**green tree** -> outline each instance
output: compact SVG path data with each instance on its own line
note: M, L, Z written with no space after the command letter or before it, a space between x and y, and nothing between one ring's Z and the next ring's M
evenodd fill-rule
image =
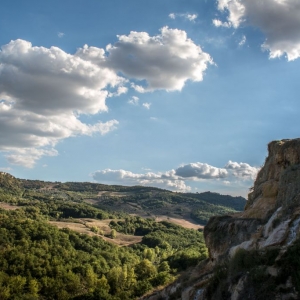
M167 261L164 261L159 265L158 270L160 272L168 272L170 271L170 267Z
M117 233L115 229L113 229L112 228L111 233L110 235L112 239L115 239L117 237Z
M149 279L155 276L157 272L156 267L147 259L145 259L135 266L135 272L137 276L138 280L144 280Z

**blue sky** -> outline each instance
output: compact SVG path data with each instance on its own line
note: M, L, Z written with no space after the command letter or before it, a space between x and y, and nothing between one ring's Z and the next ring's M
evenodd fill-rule
M180 0L148 1L135 0L91 1L5 1L1 2L0 19L0 169L21 178L55 181L89 181L112 184L155 186L181 192L188 191L196 192L209 191L246 196L267 154L267 144L273 140L299 137L300 4L298 0L245 0L185 1Z

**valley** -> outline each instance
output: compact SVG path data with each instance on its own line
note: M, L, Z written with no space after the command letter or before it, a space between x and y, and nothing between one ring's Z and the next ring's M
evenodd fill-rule
M207 249L204 243L203 226L211 215L227 212L236 212L245 205L245 198L225 196L216 193L190 194L176 193L156 188L136 186L113 186L84 182L45 182L37 180L18 179L7 173L0 171L0 229L1 233L0 262L0 299L8 299L64 299L87 299L128 300L135 299L152 290L170 284L184 271L207 258Z

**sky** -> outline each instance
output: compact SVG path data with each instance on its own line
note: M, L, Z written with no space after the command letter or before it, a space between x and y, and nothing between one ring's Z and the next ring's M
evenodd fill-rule
M300 55L300 0L126 0L109 1L89 0L42 1L38 0L16 1L1 0L0 17L0 170L21 178L51 181L86 181L110 184L153 186L179 192L200 192L209 191L238 196L246 196L267 156L267 145L270 141L299 137L300 119L299 85Z

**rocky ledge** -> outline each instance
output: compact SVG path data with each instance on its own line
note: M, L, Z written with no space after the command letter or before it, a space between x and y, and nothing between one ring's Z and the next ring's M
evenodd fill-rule
M222 299L240 300L245 299L300 299L300 241L299 237L300 219L300 139L272 141L268 146L268 156L262 168L259 172L249 195L245 210L241 213L225 216L218 216L210 219L204 230L205 241L209 251L209 259L200 265L191 272L192 280L179 281L147 299L217 300Z
M252 249L260 249L277 245L280 246L286 246L291 244L296 239L300 220L300 139L273 141L268 146L268 150L269 154L262 169L259 171L251 193L248 196L248 200L244 212L232 216L211 218L204 230L206 243L209 250L211 259L220 259L228 254L233 256L236 251L241 248L249 250Z

